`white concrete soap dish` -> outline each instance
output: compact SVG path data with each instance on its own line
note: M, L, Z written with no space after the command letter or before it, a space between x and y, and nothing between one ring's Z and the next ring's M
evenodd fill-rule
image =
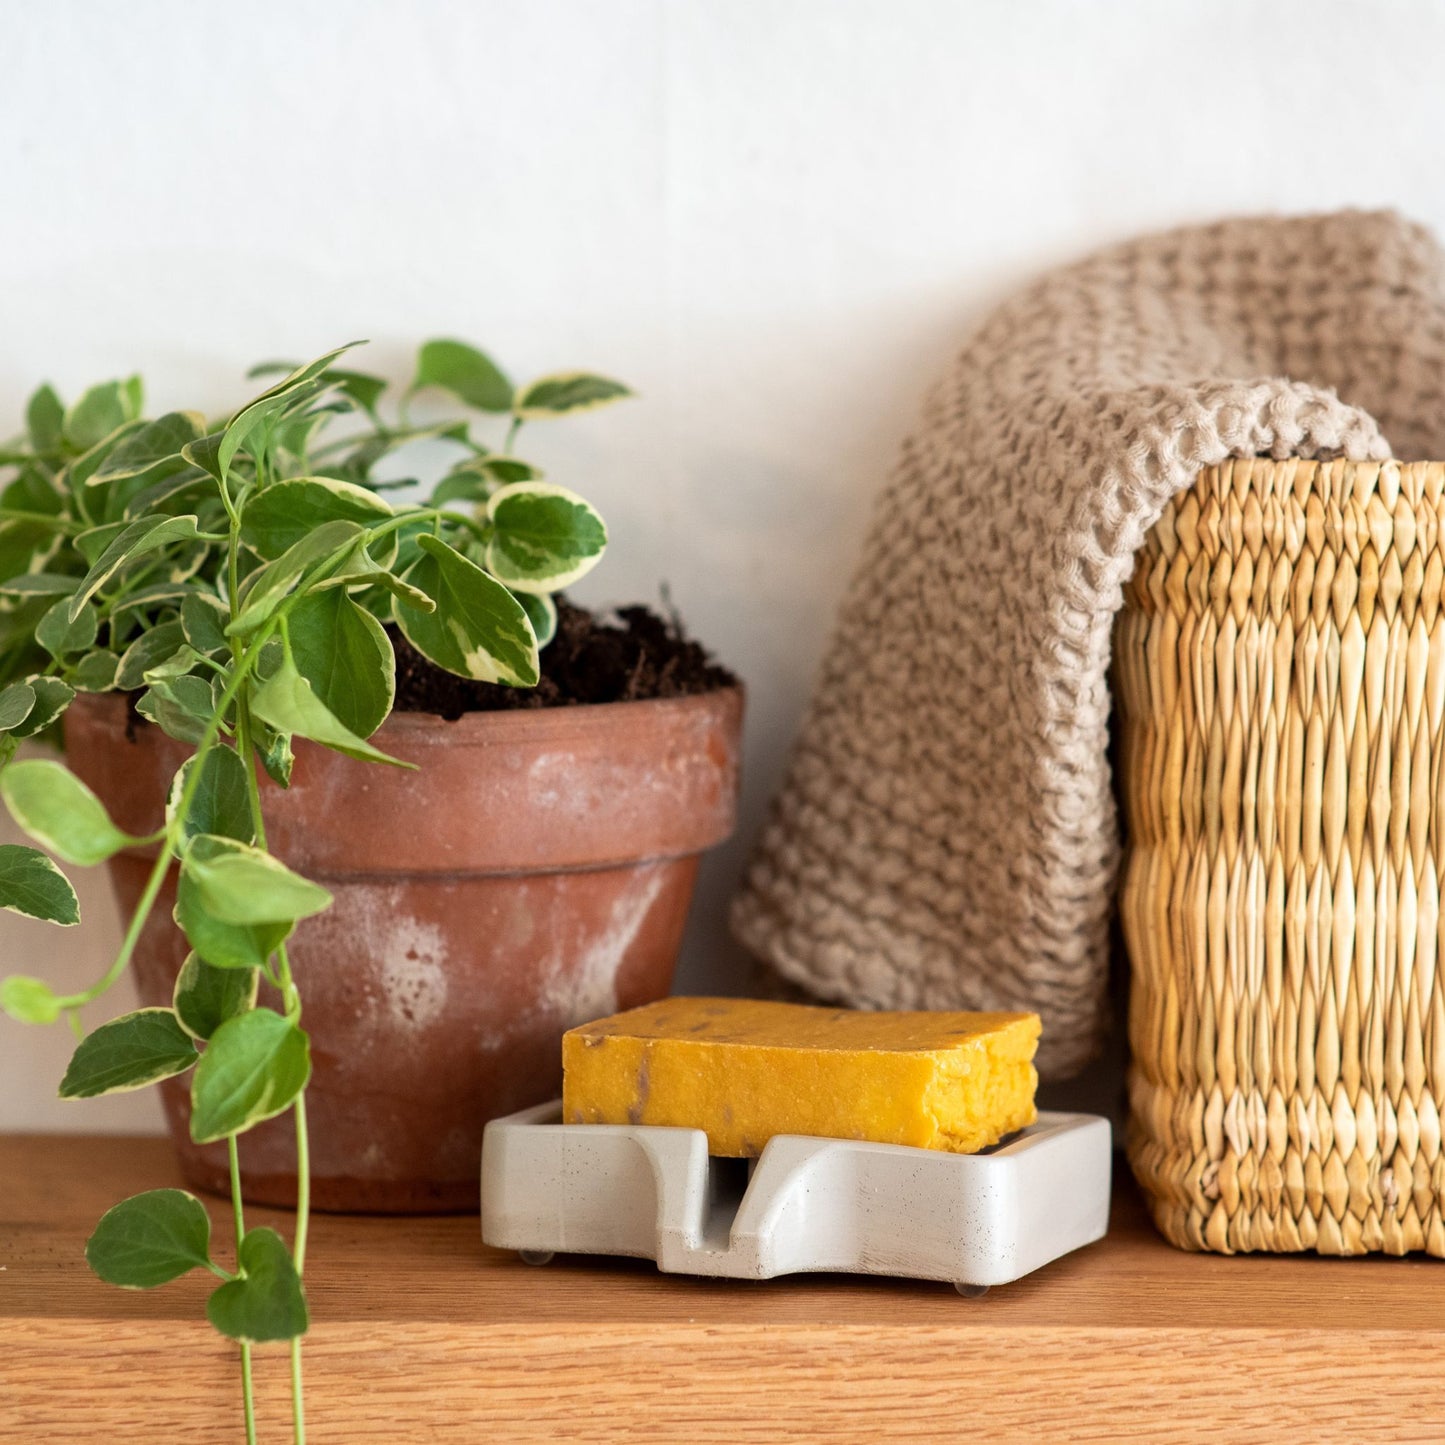
M562 1124L560 1104L554 1101L487 1124L483 1145L481 1226L484 1242L543 1264L558 1252L653 1258L661 1271L719 1277L763 1279L794 1272L850 1272L949 1281L967 1295L1018 1279L1064 1254L1104 1237L1108 1222L1112 1158L1110 1127L1102 1117L1043 1112L1036 1123L984 1154L962 1155L903 1146L800 1136L775 1136L756 1161L709 1158L705 1132L690 1128Z

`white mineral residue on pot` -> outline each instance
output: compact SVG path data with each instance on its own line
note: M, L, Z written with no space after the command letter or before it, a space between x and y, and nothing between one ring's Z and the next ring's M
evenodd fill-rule
M595 766L579 767L575 756L567 752L537 755L528 767L528 805L542 812L564 806L567 813L582 819L599 812L611 816L630 803L630 811L648 813L658 805L654 795L684 791L696 760L686 747L675 754L652 759L645 768L617 762L605 770Z
M407 1030L421 1030L437 1020L445 1010L448 993L447 971L448 951L444 932L438 925L415 918L404 911L408 890L394 885L371 885L346 889L344 927L335 914L323 914L309 924L308 946L320 952L332 952L344 947L347 937L359 937L371 966L352 982L358 996L357 1020L374 1019Z
M616 979L624 957L663 887L666 864L638 871L635 878L614 903L605 928L573 959L553 959L551 966L551 976L542 996L543 1008L567 1028L617 1011Z
M401 1026L422 1029L440 1017L446 1006L448 988L446 973L447 950L443 933L439 927L403 916L393 918L382 931L380 952L382 988L392 1017Z

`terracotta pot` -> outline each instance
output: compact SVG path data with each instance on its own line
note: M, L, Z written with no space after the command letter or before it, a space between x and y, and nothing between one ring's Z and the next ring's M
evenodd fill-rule
M418 773L361 763L298 740L292 786L284 791L263 780L269 842L279 858L335 893L333 909L298 926L290 950L313 1048L314 1074L308 1093L314 1205L334 1211L436 1212L477 1207L481 1135L486 1120L550 1098L559 1088L561 1032L577 1023L659 998L669 991L701 851L728 836L735 816L742 694L731 688L694 698L470 715L452 723L424 714L394 714L377 736L378 747L420 766ZM143 836L159 827L169 781L190 750L144 724L128 739L123 698L80 696L65 718L68 760L126 830ZM295 1203L294 1126L289 1114L261 1125L240 1140L245 1194L257 1203ZM144 1004L168 1005L187 944L171 919L175 879L172 875L145 930L133 965ZM162 1086L168 1121L188 1182L219 1193L228 1189L225 1148L191 1143L187 1084L174 1080ZM111 877L123 910L133 909L151 864L140 850L112 860Z

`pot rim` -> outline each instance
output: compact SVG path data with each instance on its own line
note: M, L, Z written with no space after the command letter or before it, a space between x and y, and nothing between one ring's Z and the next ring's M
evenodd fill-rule
M301 871L324 875L560 872L695 855L728 837L735 825L744 700L740 686L682 698L471 714L451 724L433 714L404 714L400 726L383 725L373 737L383 750L424 770L421 776L352 759L299 739L292 785L285 790L262 781L269 831L277 855ZM156 829L164 786L142 786L158 767L166 783L192 750L149 725L125 745L126 697L92 693L78 698L65 723L68 743L86 739L71 763L128 832L143 838ZM348 826L330 826L332 812L348 809ZM398 828L398 819L424 816L425 826Z
M392 711L372 738L394 733L455 736L459 741L507 741L519 735L565 735L587 730L590 726L620 723L642 711L650 711L659 721L697 711L709 712L729 705L734 698L740 707L746 700L746 685L741 682L683 696L594 703L575 703L561 706L470 711L452 720L430 711ZM127 706L126 693L80 693L71 705L115 712ZM137 721L147 730L156 726L143 717Z

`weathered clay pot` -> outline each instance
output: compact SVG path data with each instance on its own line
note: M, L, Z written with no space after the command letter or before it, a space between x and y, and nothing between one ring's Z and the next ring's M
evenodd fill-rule
M668 993L701 851L728 836L735 818L742 694L731 689L693 698L468 715L453 723L423 714L394 714L375 739L386 752L420 765L418 773L358 762L298 740L291 789L265 784L264 807L271 848L289 865L333 891L334 907L299 926L289 947L315 1060L308 1096L314 1205L331 1210L426 1212L476 1207L481 1136L486 1120L544 1100L559 1088L561 1032L575 1024ZM126 830L142 836L159 828L166 788L189 750L147 725L126 738L126 702L110 695L78 698L65 719L68 760ZM240 1140L245 1194L258 1203L292 1203L295 1197L294 1125L288 1115L261 1125ZM143 1003L168 1005L187 945L172 921L174 875L144 931L134 964ZM187 1085L173 1080L162 1087L170 1127L188 1182L215 1192L228 1188L224 1145L198 1147L189 1140ZM133 909L152 863L139 850L111 861L112 880L123 909Z

